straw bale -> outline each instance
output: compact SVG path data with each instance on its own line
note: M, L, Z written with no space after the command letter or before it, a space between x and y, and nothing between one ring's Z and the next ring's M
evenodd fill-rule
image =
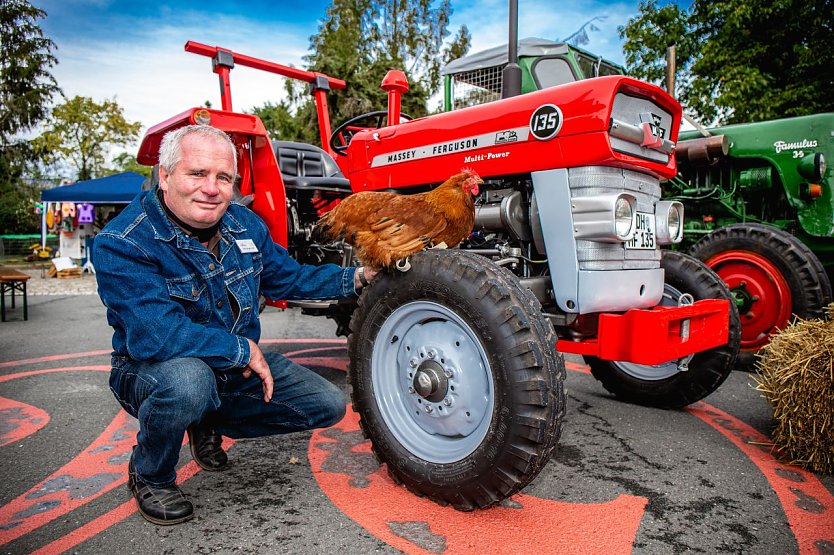
M772 438L775 445L794 463L813 471L830 474L834 473L834 320L834 304L828 306L828 319L824 321L798 319L772 338L771 342L759 352L757 366L757 390L762 391L773 407L776 425Z

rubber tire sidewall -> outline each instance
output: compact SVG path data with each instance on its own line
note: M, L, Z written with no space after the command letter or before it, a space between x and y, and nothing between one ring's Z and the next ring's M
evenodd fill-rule
M825 314L825 308L832 300L832 287L824 267L816 255L803 243L797 238L778 228L756 223L746 223L727 226L719 229L702 238L690 248L689 254L705 262L716 255L732 250L753 252L764 257L778 269L791 291L791 313L803 319L822 318ZM755 355L757 351L741 351L737 365L748 370L754 366L756 359Z
M592 373L608 391L624 401L642 405L664 408L681 408L705 397L717 389L729 375L734 367L739 350L741 336L738 312L726 286L717 275L699 260L680 252L663 250L661 265L665 271L665 282L682 293L690 293L696 301L704 299L725 299L729 301L730 310L729 321L729 335L727 344L695 354L689 363L688 370L660 380L641 380L627 373L612 362L592 357L585 357Z
M404 273L393 271L381 272L363 293L351 324L352 333L349 339L349 382L351 386L353 407L360 417L360 425L378 459L387 464L391 476L415 493L462 510L488 507L517 492L533 479L547 462L558 441L565 408L564 378L565 374L564 358L555 349L555 334L535 297L512 276L480 256L457 250L429 250L411 256L412 269ZM475 450L460 460L446 464L426 461L415 456L402 446L388 429L376 402L373 389L371 361L373 346L383 322L399 306L418 299L436 302L454 311L478 336L491 368L494 393L493 413L487 434Z

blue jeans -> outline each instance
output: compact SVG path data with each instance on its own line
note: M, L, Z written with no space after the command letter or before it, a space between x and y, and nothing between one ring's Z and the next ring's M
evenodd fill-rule
M340 389L312 371L295 363L278 353L263 353L274 377L274 396L268 404L264 402L261 381L254 373L246 380L239 374L216 373L202 360L195 358L181 358L159 363L136 362L123 357L114 357L109 386L122 407L139 421L140 430L133 456L135 470L143 482L156 487L166 487L175 483L177 463L184 433L189 426L198 423L231 438L252 438L331 426L343 418L346 408L346 399Z

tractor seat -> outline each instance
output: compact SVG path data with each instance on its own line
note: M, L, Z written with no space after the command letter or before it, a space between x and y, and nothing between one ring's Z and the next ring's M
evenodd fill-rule
M271 142L285 186L290 189L312 188L351 193L349 180L345 178L338 166L331 156L321 148L305 143L273 140Z

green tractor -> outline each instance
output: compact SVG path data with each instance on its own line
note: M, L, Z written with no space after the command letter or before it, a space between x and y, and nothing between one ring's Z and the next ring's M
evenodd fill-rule
M706 137L695 131L681 133L677 148L678 176L664 185L664 198L682 201L687 209L683 247L714 270L730 288L739 309L742 325L742 351L738 362L750 364L756 351L766 344L774 332L785 327L793 315L805 318L821 317L832 296L830 277L834 268L834 179L826 169L826 160L834 156L834 112L815 115L713 128Z
M702 260L724 280L734 295L742 320L742 349L738 366L752 366L755 352L768 342L772 334L786 326L794 314L805 319L821 316L832 295L830 276L834 266L834 180L826 170L826 159L834 158L834 113L680 133L676 153L680 174L663 186L664 199L682 201L686 206L685 236L679 248ZM625 68L572 45L532 37L518 41L518 69L521 94L597 76L624 74ZM508 49L503 45L457 59L443 68L445 111L454 110L499 99L507 85Z
M527 93L549 87L594 77L625 74L624 68L573 45L536 38L526 38L518 41L517 51L518 65L521 70L521 93ZM503 75L509 59L508 48L506 44L462 57L447 64L441 72L444 78L444 111L450 111L501 99L504 83Z

